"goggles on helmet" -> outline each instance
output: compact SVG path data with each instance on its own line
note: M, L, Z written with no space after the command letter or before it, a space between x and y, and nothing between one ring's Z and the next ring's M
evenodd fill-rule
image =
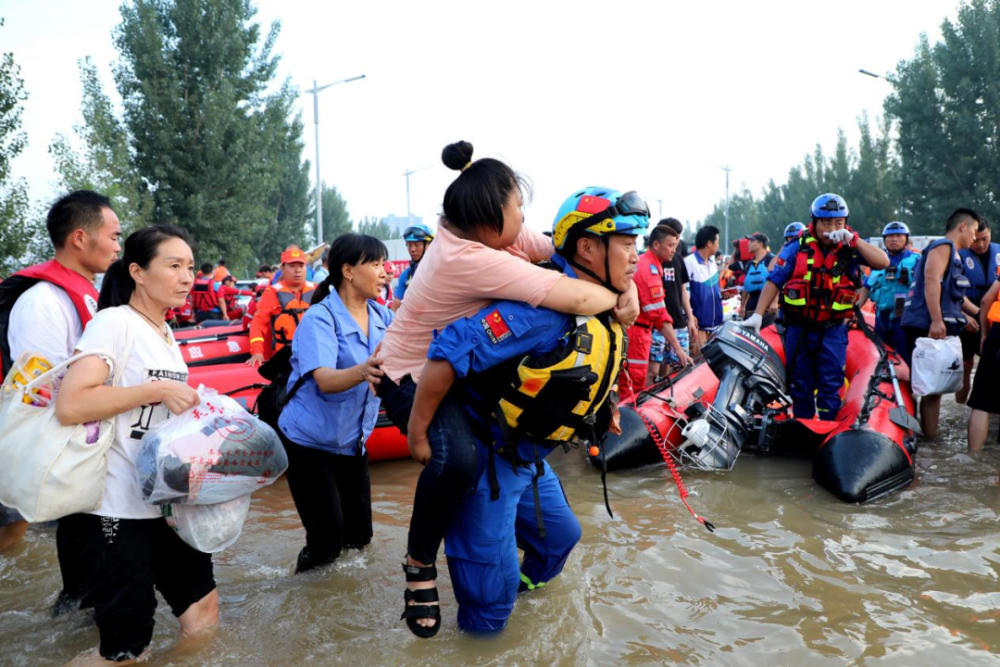
M419 226L408 227L404 232L403 237L405 241L429 241L433 239L433 236L429 233L427 229Z
M577 227L588 228L604 220L624 216L637 216L649 218L650 214L647 204L641 198L636 191L631 191L621 195L618 199L604 210L577 222L570 230Z

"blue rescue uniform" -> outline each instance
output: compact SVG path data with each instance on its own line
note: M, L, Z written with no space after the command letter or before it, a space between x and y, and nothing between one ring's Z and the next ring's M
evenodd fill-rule
M865 286L869 289L870 297L876 309L876 332L882 340L889 344L892 348L902 353L906 346L905 335L900 323L904 309L905 298L916 277L916 269L921 255L905 249L903 251L889 254L890 266L886 269L872 271L865 281Z
M445 538L449 568L459 606L458 623L463 630L482 632L501 631L512 611L517 593L541 587L560 573L568 556L582 535L580 525L570 508L558 477L543 459L553 450L548 446L524 440L516 441L517 458L532 465L520 466L497 454L493 456L500 497L491 500L490 451L493 442L504 442L504 435L491 413L492 401L487 387L511 383L516 365L525 355L538 356L562 347L576 328L576 317L516 302L498 301L471 317L453 323L438 335L428 350L428 359L449 361L459 378L464 378L463 392L479 451L479 480L474 492L466 499ZM536 510L532 485L536 473L536 457L543 470L537 477L539 503ZM552 259L570 277L575 274L559 255ZM539 509L546 534L542 536L537 516ZM518 547L524 550L524 560L518 564Z
M402 301L406 291L415 274L418 262L411 262L412 263L402 271L398 279L397 284L394 290L395 299L398 301Z
M1000 270L1000 244L990 243L986 253L978 255L970 249L964 249L959 251L965 273L970 283L965 295L974 304L978 306L987 292L998 277L998 270Z
M784 345L790 380L789 393L793 401L794 417L804 419L818 418L825 420L834 420L841 406L839 392L844 382L848 337L848 320L837 320L809 325L797 320L782 295L781 302L786 314L786 330L784 336ZM785 245L767 279L781 289L793 276L800 247L811 238L808 229L799 240ZM843 248L831 250L827 252L851 252L845 275L847 279L858 280L859 267L866 264L855 251Z

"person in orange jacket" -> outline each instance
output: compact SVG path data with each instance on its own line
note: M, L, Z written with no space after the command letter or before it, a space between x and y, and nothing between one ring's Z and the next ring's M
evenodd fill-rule
M640 315L627 333L628 340L627 371L623 369L619 384L619 396L622 401L631 400L645 387L648 374L653 330L660 331L684 366L691 364L691 359L681 346L673 330L671 317L666 309L662 261L672 259L679 237L673 229L665 225L655 227L649 237L649 249L640 256L633 280L637 286L640 305Z
M250 345L251 357L246 363L252 367L260 364L286 345L291 343L298 323L302 315L309 307L315 287L313 283L306 280L306 254L296 247L285 250L281 256L281 280L267 288L261 297L250 325Z

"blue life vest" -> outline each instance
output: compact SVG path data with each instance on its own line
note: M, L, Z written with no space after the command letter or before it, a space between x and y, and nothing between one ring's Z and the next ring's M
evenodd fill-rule
M946 244L950 247L952 259L941 281L941 313L949 335L958 335L966 325L966 319L961 307L970 282L964 273L962 260L955 251L954 245L947 237L935 241L925 248L923 255L916 269L916 278L907 296L904 314L901 320L901 326L929 330L931 323L931 317L926 303L924 277L924 264L931 251L940 246Z
M767 282L769 273L768 268L769 261L773 258L769 253L759 262L750 261L745 264L746 267L744 285L745 292L758 292L762 291Z
M897 295L906 295L910 289L916 277L916 268L920 260L920 255L911 251L905 250L899 253L889 255L890 265L887 269L872 271L867 281L870 291L870 296L878 311L883 313L894 311Z
M979 305L983 297L997 278L998 266L1000 266L1000 244L990 243L986 253L986 271L980 258L970 249L959 250L963 265L964 271L970 282L970 287L967 291L966 295L974 304Z

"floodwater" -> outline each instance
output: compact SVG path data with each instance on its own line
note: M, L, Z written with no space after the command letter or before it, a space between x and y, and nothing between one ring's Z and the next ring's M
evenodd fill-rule
M221 626L215 639L194 655L182 655L172 648L178 626L161 599L150 665L255 665L334 664L395 665L864 665L997 665L1000 651L1000 547L998 477L1000 450L993 434L985 451L971 457L964 451L967 409L946 401L940 441L921 445L916 483L904 491L865 507L842 504L812 482L808 461L743 456L730 473L687 473L693 507L717 525L714 535L692 519L678 499L677 490L662 466L608 476L614 520L604 510L599 475L584 462L581 451L550 456L585 531L562 576L543 589L522 595L504 634L488 640L462 635L455 627L455 602L445 567L441 580L444 627L433 641L416 639L400 620L403 584L399 564L405 552L405 528L418 466L410 461L372 465L375 541L362 552L350 552L331 568L294 577L290 574L304 535L283 480L255 496L250 519L239 542L215 559L221 604ZM60 584L52 528L32 529L25 543L0 556L0 665L56 665L97 644L97 632L85 611L52 619L49 612Z

